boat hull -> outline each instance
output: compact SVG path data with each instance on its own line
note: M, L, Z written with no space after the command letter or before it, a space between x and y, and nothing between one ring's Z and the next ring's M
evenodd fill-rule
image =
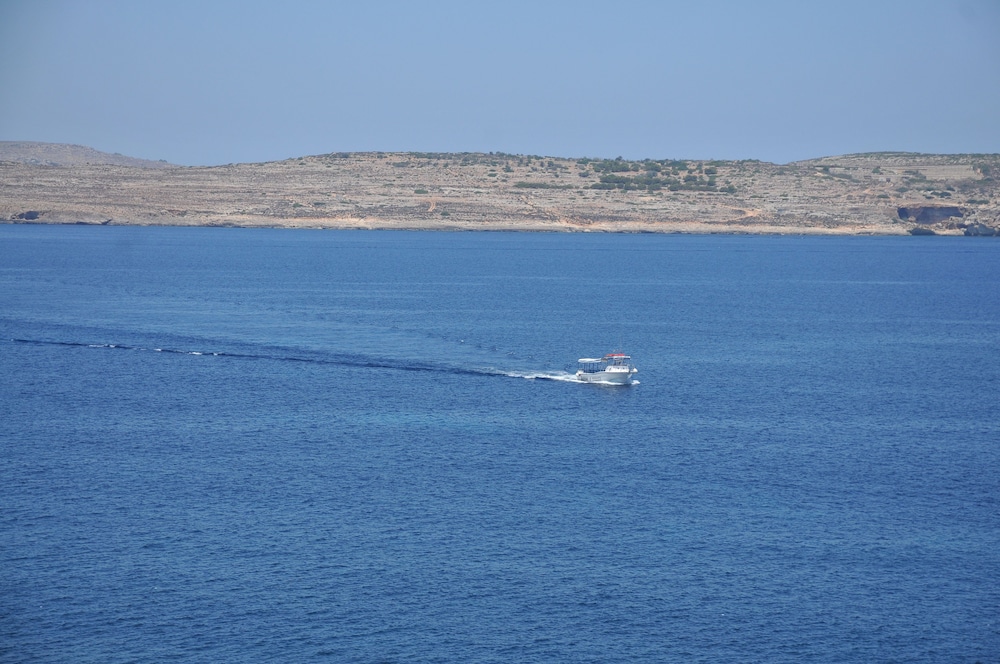
M627 385L633 383L633 376L638 371L634 369L630 371L606 371L590 372L578 371L576 375L577 379L582 382L593 383L617 385Z

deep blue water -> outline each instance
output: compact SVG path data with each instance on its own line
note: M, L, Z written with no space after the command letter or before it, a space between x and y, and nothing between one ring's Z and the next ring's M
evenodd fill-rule
M1000 648L1000 242L970 238L810 238L281 231L273 230L0 226L0 660L14 662L247 661L436 662L999 662ZM619 348L633 354L640 385L614 388L568 382L576 359Z

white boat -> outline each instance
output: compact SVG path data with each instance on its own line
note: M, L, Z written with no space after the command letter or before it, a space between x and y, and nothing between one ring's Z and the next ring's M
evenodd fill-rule
M632 365L630 356L623 353L609 353L600 358L582 358L578 360L580 367L576 374L576 378L582 382L622 385L628 385L633 383L633 377L638 371L636 367Z

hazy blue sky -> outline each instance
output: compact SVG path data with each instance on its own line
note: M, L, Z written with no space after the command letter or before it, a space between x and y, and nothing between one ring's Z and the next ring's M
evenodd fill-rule
M496 151L544 155L643 158L755 158L779 162L862 151L1000 152L1000 0L654 1L333 2L0 0L0 139L79 143L107 151L189 165L267 160L337 151Z

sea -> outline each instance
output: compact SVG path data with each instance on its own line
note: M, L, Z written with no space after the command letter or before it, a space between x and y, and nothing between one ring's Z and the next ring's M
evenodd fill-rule
M967 662L1000 663L1000 242L988 237L815 237L356 231L0 225L0 662ZM575 382L576 360L613 351L631 354L639 384L611 386Z

